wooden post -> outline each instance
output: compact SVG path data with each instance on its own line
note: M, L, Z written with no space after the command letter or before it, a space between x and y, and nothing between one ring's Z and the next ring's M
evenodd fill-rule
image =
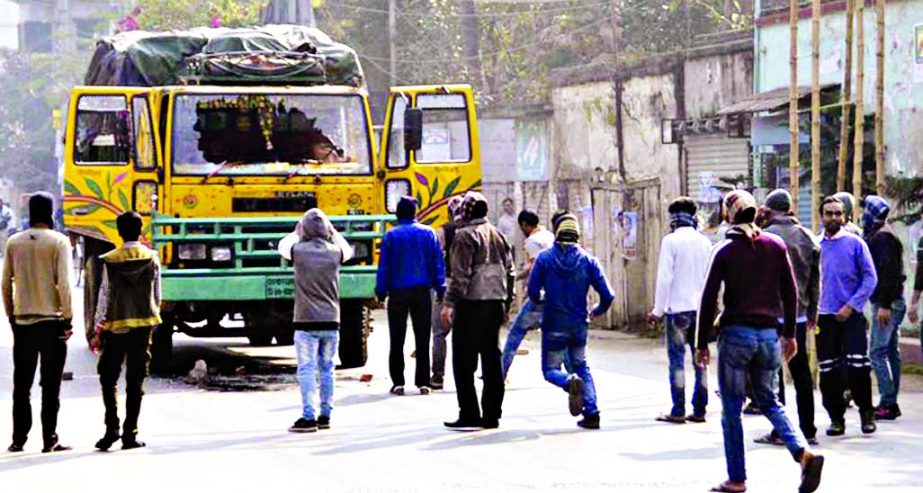
M844 76L842 90L841 122L836 188L837 192L846 190L846 173L848 158L850 117L852 100L851 101L853 53L853 32L855 0L847 0L846 21L845 58Z
M799 143L798 86L797 66L798 22L798 0L790 0L790 74L789 115L790 151L790 183L792 199L792 207L797 216L800 183L799 168Z
M884 110L884 99L885 27L885 0L876 0L877 38L876 92L875 111L875 139L876 161L876 194L882 197L886 192L884 134L883 122Z
M855 130L853 172L853 194L858 202L862 200L862 180L863 174L862 170L864 139L864 52L865 48L864 37L864 0L855 0L856 6L856 42L857 46L856 61L856 88L855 99L856 103L855 114ZM855 206L853 210L853 219L858 220L861 207Z
M820 216L818 208L820 192L821 175L820 118L820 93L819 70L819 48L821 5L821 0L812 0L812 86L811 109L811 192L812 230L817 231L820 226Z

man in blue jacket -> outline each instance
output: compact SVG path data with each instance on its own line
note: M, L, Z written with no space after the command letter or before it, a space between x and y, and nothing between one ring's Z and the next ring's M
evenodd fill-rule
M600 419L595 388L586 359L586 349L589 325L587 320L603 315L609 308L614 298L613 291L597 260L579 246L580 233L577 218L569 213L557 221L554 246L540 253L535 262L529 279L528 294L532 303L541 304L544 300L542 335L542 357L543 373L546 380L568 392L570 412L574 417L583 414L583 419L578 422L578 426L589 429L598 429ZM587 305L587 295L592 286L600 296L600 303L589 312ZM570 376L560 368L568 361L573 372Z
M432 310L432 290L436 291L437 299L442 300L445 293L445 269L442 251L433 228L416 223L417 202L409 197L401 197L397 207L398 225L386 234L382 242L376 280L376 294L380 301L388 300L387 310L391 342L390 348L389 369L393 385L390 392L395 395L404 395L404 345L407 329L407 318L409 313L414 331L416 359L415 384L423 395L431 393L429 377L430 368L429 351Z

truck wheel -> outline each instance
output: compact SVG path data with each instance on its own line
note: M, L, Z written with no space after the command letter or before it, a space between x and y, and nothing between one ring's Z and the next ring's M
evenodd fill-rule
M260 333L247 336L251 346L261 347L262 346L270 346L273 338L273 334L269 333Z
M172 363L173 347L172 340L174 329L174 318L172 314L162 314L162 324L155 328L152 336L151 355L151 369L153 373L160 375L166 375L170 373L172 368Z
M341 321L339 351L339 356L341 363L339 368L344 369L363 367L366 363L368 356L367 342L370 320L370 312L361 300L341 300Z

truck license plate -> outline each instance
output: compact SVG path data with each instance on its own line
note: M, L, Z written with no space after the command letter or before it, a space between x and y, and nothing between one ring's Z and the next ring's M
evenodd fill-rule
M287 276L285 277L268 277L266 281L266 299L292 299L294 296L294 278Z

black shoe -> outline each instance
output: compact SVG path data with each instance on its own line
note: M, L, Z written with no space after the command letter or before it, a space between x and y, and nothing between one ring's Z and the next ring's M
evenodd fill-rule
M567 377L566 389L569 395L569 411L572 416L578 416L582 412L584 405L584 401L583 380L578 376L573 374Z
M452 422L445 422L443 425L450 429L460 431L475 431L483 428L481 420L459 419Z
M48 453L68 451L72 450L72 447L63 445L56 441L53 445L47 446L42 449L42 453Z
M482 419L481 426L482 428L487 429L495 429L499 428L499 420L486 419Z
M444 380L441 378L435 378L435 377L430 380L430 388L434 390L443 390L444 386Z
M320 416L317 421L317 425L318 429L323 430L330 429L330 417L328 416Z
M294 433L307 433L316 432L318 429L318 425L317 421L313 420L309 420L301 417L287 430Z
M898 404L896 403L890 406L889 407L889 408L894 415L895 417L899 417L903 415Z
M585 416L582 420L578 421L577 425L582 428L595 430L600 428L600 416L599 413Z
M845 422L832 422L826 431L826 436L841 436L845 434Z
M809 445L815 446L819 444L819 442L817 438L815 437L806 437L806 440Z
M138 440L133 436L129 437L127 436L122 438L122 445L121 450L128 450L146 447L146 443Z
M24 444L14 442L7 448L7 452L14 453L22 452L24 449Z
M860 413L861 425L861 429L862 433L866 434L870 434L874 433L877 429L877 425L875 424L874 411L864 411Z
M111 448L114 443L118 441L121 437L118 431L107 431L104 436L99 440L95 443L95 448L102 451L107 451Z

